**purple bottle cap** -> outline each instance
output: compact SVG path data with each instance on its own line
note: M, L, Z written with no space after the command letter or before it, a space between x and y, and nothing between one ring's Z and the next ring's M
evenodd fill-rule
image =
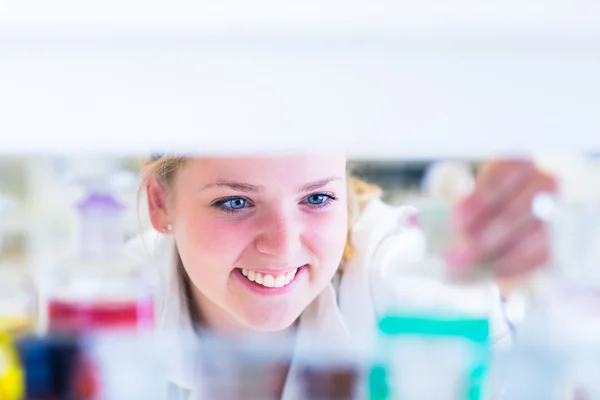
M86 213L92 211L96 211L100 210L112 212L118 212L124 210L125 206L119 202L112 196L107 194L92 193L77 204L77 209L82 213Z

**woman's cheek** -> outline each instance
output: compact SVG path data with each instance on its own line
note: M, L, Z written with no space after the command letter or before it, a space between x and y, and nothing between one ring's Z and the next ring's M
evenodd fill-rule
M210 224L208 235L205 235L207 245L211 254L220 256L220 258L231 258L234 263L252 240L252 229L246 224L228 221L218 221Z
M185 221L180 229L176 229L182 238L177 238L178 242L181 240L185 242L186 251L192 257L189 257L194 264L217 264L226 268L233 267L233 265L247 244L248 228L243 224L236 222L219 218L199 218L194 220L190 219Z
M321 214L314 217L309 223L305 232L306 244L313 254L317 255L321 262L326 262L339 263L341 259L346 242L348 227L347 213L337 210L334 212Z

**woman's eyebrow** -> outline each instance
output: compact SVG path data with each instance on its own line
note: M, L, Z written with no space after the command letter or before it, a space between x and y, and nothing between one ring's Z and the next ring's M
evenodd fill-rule
M218 181L204 185L200 190L205 190L214 187L227 187L234 190L247 193L256 193L262 191L262 187L255 185L243 182L224 180L218 180Z
M216 187L227 187L234 190L246 193L258 193L263 191L263 187L244 182L224 180L218 180L218 181L206 184L199 190L204 190ZM303 185L298 191L300 193L317 190L325 186L331 182L342 180L340 177L330 177Z
M319 189L325 186L331 182L336 181L343 180L339 177L330 177L324 179L309 183L301 187L298 191L300 193L312 191Z

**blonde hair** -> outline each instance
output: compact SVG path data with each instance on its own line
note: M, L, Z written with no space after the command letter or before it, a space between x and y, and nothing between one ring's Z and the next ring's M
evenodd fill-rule
M355 253L351 238L351 228L365 206L371 199L378 198L381 194L380 188L355 177L349 171L347 180L348 186L348 226L347 238L342 259L338 271L342 271L345 263L352 259ZM143 169L142 181L140 189L146 186L149 180L154 178L161 189L169 193L173 191L178 172L187 158L183 157L172 157L157 156L150 158ZM184 267L176 245L174 251L177 278L180 286L183 290L182 299L184 306L188 309L193 326L197 326L201 321L201 314L194 299L191 281Z

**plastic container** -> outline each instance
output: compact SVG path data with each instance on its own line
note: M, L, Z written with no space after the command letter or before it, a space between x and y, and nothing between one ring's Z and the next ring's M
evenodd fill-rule
M418 316L396 315L383 318L379 326L380 332L378 362L371 372L370 383L371 399L399 399L424 400L429 399L452 400L472 400L485 398L485 388L489 365L489 325L487 320L464 317L457 315L453 317L448 314L437 315L421 311Z
M130 262L119 254L125 242L121 218L124 207L110 194L95 191L89 194L78 206L81 226L79 252L54 269L45 277L49 332L99 332L119 330L131 331L150 329L154 327L155 277L154 272L149 267Z

